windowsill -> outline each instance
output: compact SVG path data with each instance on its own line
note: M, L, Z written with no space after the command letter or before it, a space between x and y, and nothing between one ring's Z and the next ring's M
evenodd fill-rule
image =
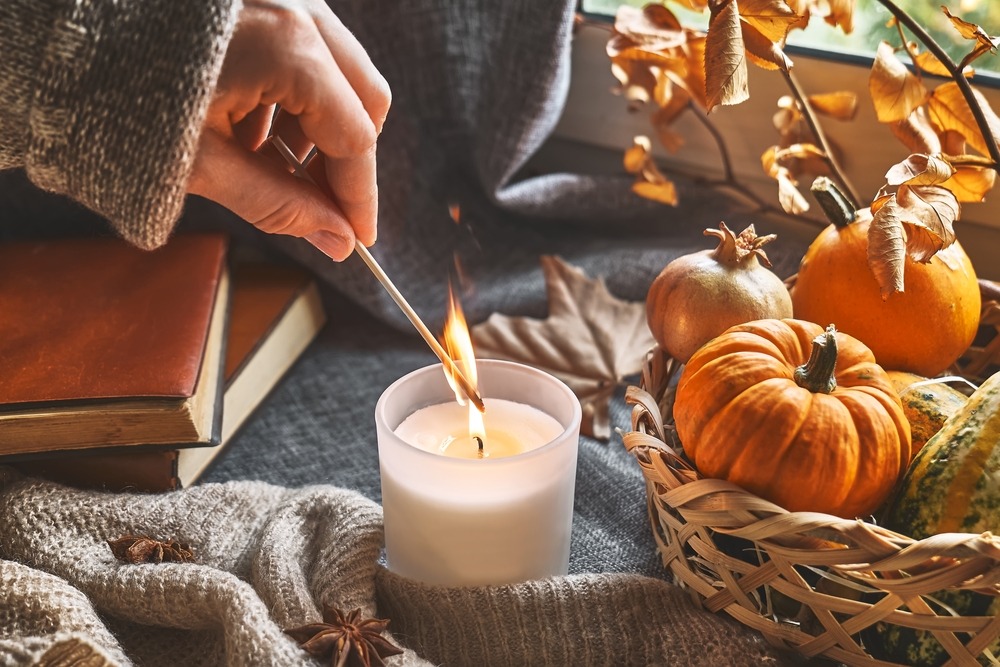
M541 158L551 169L565 163L567 169L577 169L583 164L596 171L621 170L621 155L637 134L652 135L647 111L628 113L624 99L611 92L615 85L605 52L608 31L585 25L575 34L572 79L564 113ZM884 182L885 170L908 155L907 149L895 139L887 127L878 123L867 97L868 68L856 61L821 59L803 49L796 49L794 59L797 78L808 93L854 90L859 92L858 116L851 122L824 120L824 127L847 173L863 197L871 198ZM721 108L710 117L726 141L738 179L768 201L777 202L777 184L763 173L759 156L779 138L771 123L777 99L788 92L780 75L750 66L750 99L741 105ZM985 203L963 205L962 216L956 225L957 236L983 278L1000 279L1000 183ZM668 172L672 168L694 174L719 177L721 173L719 154L708 133L693 118L681 118L676 127L687 143L675 155L658 148L654 151ZM775 231L808 239L814 236L818 226L776 218L769 221ZM1000 88L979 87L995 109L1000 109ZM820 221L820 214L815 205L808 215Z

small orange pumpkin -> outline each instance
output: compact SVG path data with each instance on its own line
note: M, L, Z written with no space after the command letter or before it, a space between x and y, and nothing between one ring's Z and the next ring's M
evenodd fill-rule
M972 343L979 324L981 299L977 278L970 259L957 241L936 253L927 264L906 257L904 265L904 291L891 294L883 300L878 283L868 263L868 234L872 217L870 209L857 210L853 220L837 219L833 211L847 209L824 205L824 209L836 221L817 236L804 255L791 294L795 318L816 322L834 322L840 330L859 339L869 347L882 367L930 377L948 369ZM817 198L842 196L836 191L814 191Z
M698 350L685 366L676 390L673 417L684 452L703 476L728 480L791 511L818 511L849 518L871 514L885 500L910 461L910 429L897 393L868 348L851 336L808 322L792 319L767 319L734 326Z

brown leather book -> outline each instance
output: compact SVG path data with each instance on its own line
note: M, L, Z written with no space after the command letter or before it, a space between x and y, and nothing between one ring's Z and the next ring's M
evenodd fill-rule
M163 491L192 485L217 458L239 428L305 350L326 321L323 305L316 285L310 274L296 267L257 261L234 261L225 367L225 390L220 446L161 450L142 450L131 448L64 454L16 464L25 473L41 476L75 486L113 490Z
M219 443L221 430L222 364L229 296L226 237L214 234L179 235L156 251L142 251L118 239L94 238L0 244L0 455L18 456L129 445L210 446Z

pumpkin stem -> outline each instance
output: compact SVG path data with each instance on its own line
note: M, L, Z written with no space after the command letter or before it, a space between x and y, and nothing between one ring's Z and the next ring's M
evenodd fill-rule
M752 223L737 236L724 222L720 222L719 229L706 229L703 235L716 237L720 241L713 254L718 263L729 266L735 266L745 263L750 257L755 257L766 266L770 268L771 264L762 247L776 238L775 233L758 237Z
M857 214L847 197L829 177L819 176L814 181L811 187L811 191L828 219L833 224L840 230L856 220Z
M838 355L835 326L831 323L826 330L812 341L812 348L810 357L805 364L796 368L794 372L794 379L798 385L814 393L832 393L837 385L834 371Z

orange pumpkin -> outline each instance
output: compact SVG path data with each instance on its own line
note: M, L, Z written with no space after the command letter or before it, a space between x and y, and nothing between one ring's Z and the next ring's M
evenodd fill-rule
M735 326L699 349L685 366L676 390L673 417L684 452L703 476L728 480L791 511L818 511L849 518L871 514L885 500L910 461L910 429L895 389L867 347L851 336L796 319L766 319Z
M979 324L981 300L977 279L971 261L957 241L936 253L928 263L920 263L906 257L904 267L904 291L891 294L883 300L878 283L868 263L868 232L872 217L869 209L861 209L852 223L828 226L812 243L803 257L791 294L795 318L816 322L835 322L839 330L858 338L870 348L881 366L931 377L947 369L971 345Z

